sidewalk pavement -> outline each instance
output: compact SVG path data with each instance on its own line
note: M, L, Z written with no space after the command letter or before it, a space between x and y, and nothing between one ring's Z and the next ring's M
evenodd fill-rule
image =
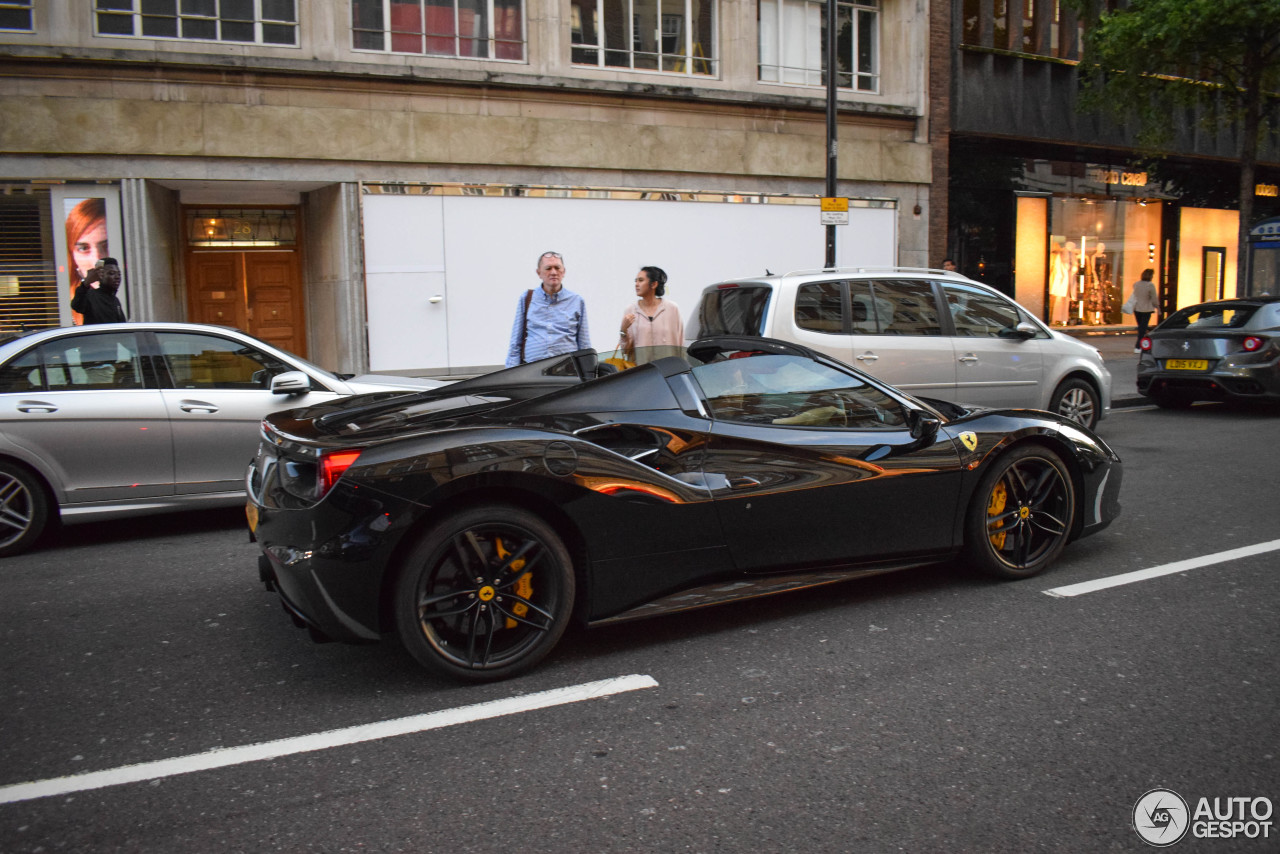
M1146 405L1152 403L1149 399L1139 394L1136 387L1136 372L1138 357L1133 351L1136 338L1136 325L1120 326L1090 327L1079 326L1071 327L1054 327L1058 331L1063 332L1097 348L1100 352L1106 366L1112 375L1112 396L1111 405L1113 409Z

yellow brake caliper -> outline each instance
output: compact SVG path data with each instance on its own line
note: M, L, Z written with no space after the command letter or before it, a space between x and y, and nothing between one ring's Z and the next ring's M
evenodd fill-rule
M992 491L989 501L987 512L989 518L995 517L1004 511L1007 501L1007 489L1003 482L999 482ZM990 535L990 540L993 547L998 550L1003 548L1007 534L1007 531L996 534Z
M532 572L522 574L518 579L514 591L516 595L526 600L531 598L533 592L532 583ZM510 554L500 538L495 538L495 547L498 557L502 560L506 560ZM515 603L511 609L514 614L522 617L526 615L528 611L527 605L520 603ZM518 573L526 564L525 558L521 558L511 563L511 570ZM514 628L518 625L515 619L508 617L505 622L505 628Z

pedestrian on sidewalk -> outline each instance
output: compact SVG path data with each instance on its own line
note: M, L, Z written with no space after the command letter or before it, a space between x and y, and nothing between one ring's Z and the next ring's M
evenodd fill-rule
M1158 294L1152 280L1154 273L1154 269L1148 268L1143 270L1140 280L1134 284L1130 297L1126 302L1124 308L1133 314L1137 323L1137 334L1134 350L1135 354L1141 352L1141 342L1148 332L1153 313L1157 313L1159 308Z
M584 299L580 295L563 288L565 265L560 253L548 251L539 256L536 271L542 286L529 290L518 299L505 365L510 367L591 347Z

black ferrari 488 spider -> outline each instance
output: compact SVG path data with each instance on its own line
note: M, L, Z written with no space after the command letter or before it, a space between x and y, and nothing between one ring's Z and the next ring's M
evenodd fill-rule
M625 619L956 558L997 576L1024 579L1045 569L1072 539L1102 530L1119 514L1120 460L1095 434L1075 423L1045 412L975 410L915 398L805 347L768 339L719 337L698 340L684 352L620 370L586 349L419 393L378 393L270 415L264 422L261 448L247 475L249 524L261 548L260 575L296 621L318 640L373 641L394 633L421 664L450 677L478 681L508 677L532 667L553 648L568 624Z

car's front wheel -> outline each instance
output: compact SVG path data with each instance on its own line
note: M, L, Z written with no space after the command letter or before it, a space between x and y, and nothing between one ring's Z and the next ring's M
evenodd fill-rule
M554 647L568 625L575 597L575 582L571 557L557 533L542 518L520 508L488 504L469 509L443 520L423 536L407 559L395 590L396 623L400 639L417 661L437 673L473 682L511 677L532 667Z
M0 558L18 554L30 548L41 535L49 523L50 513L48 498L39 479L23 467L0 461Z
M1050 407L1051 411L1087 427L1093 429L1097 423L1101 409L1100 397L1095 388L1088 381L1078 378L1064 380L1055 390Z
M982 478L966 514L965 553L968 560L983 572L1003 578L1016 579L1029 577L1041 572L1057 558L1067 543L1074 522L1075 490L1069 472L1059 456L1047 448L1032 445L1015 448L996 460Z

